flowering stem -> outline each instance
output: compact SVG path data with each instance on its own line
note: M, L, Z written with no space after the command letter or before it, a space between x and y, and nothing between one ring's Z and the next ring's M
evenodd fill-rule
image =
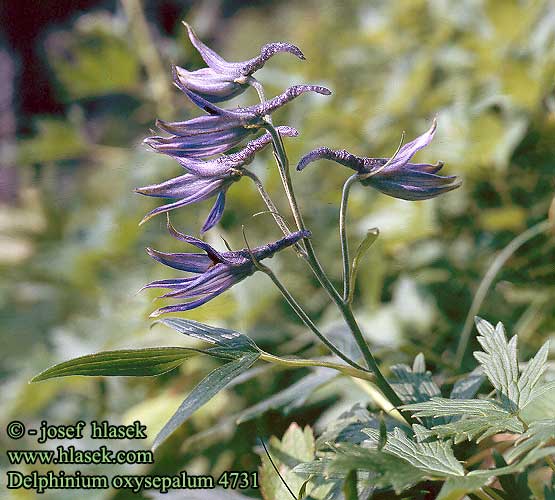
M339 294L323 270L316 256L310 239L305 239L306 259L316 277L340 310L368 366L376 377L376 385L395 407L401 406L403 403L382 374L376 361L367 345L361 330L354 316L350 305ZM299 230L307 230L296 200L291 180L287 155L278 131L269 123L265 123L265 127L272 136L275 155L286 194L297 226ZM341 353L341 358L352 365L353 361ZM402 414L410 425L411 421L409 416Z
M347 230L347 215L348 199L351 187L358 179L358 174L355 174L347 179L343 187L340 210L339 227L343 264L343 280L344 284L343 299L346 303L351 295L350 290L351 285L350 280L350 263Z
M291 307L303 322L331 351L344 361L353 367L358 371L368 372L369 371L352 360L347 356L322 334L310 318L286 288L275 275L272 270L262 264L258 263L257 267L266 274L268 275Z
M279 212L276 206L265 189L262 183L256 174L253 173L248 170L245 170L241 173L245 176L249 177L254 183L260 195L268 209L271 213L280 229L281 229L285 236L287 236L292 233L284 219Z
M296 368L307 367L319 367L330 368L338 371L345 375L359 379L370 381L374 381L374 375L366 370L357 369L353 367L331 362L318 360L306 359L283 358L264 352L262 352L260 359L272 363L288 367Z

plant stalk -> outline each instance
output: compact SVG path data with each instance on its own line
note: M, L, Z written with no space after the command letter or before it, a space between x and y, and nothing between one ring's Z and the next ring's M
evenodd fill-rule
M403 403L380 371L376 361L367 345L349 304L344 301L325 273L316 256L310 239L305 239L306 259L316 277L340 310L365 360L367 365L376 377L376 385L395 407L400 407ZM266 123L265 127L272 136L275 154L287 198L297 226L299 230L306 230L302 215L298 206L291 181L288 158L279 133L270 123ZM408 423L412 423L409 416L402 414ZM348 358L342 354L342 359ZM350 359L348 364L354 363Z

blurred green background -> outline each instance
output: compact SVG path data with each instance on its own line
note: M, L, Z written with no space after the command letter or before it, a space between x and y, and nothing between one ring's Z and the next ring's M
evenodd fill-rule
M157 378L103 380L73 377L29 385L28 380L42 369L75 356L116 348L192 344L175 332L148 319L157 291L136 293L145 282L176 275L145 255L146 245L164 251L189 251L167 236L163 216L137 227L138 220L160 202L133 193L133 188L179 175L178 164L141 146L157 118L185 120L199 113L170 83L170 63L196 69L203 65L179 21L186 18L205 42L230 61L252 58L265 42L284 40L300 46L308 59L304 63L286 55L275 56L257 76L271 97L294 83L324 84L334 90L331 98L305 95L274 115L274 122L299 128L301 136L285 140L292 164L313 147L327 145L367 157L392 154L404 129L409 140L425 131L435 115L440 125L433 144L418 156L424 161L444 160L446 173L462 176L462 188L429 202L403 202L363 188L353 189L349 227L354 246L372 226L381 231L359 274L355 308L370 343L385 368L424 351L429 367L445 378L474 368L470 346L460 368L453 359L477 287L498 253L516 236L548 217L555 186L555 4L547 0L441 0L261 2L166 2L124 0L76 3L65 16L49 18L49 1L33 12L33 2L5 2L0 40L0 230L1 426L16 418L32 426L44 419L57 424L97 418L116 423L142 420L152 439L188 392L217 362L194 358L177 370ZM300 391L295 401L236 426L228 417L294 384L309 372L259 370L249 380L219 394L158 450L156 465L117 469L149 473L213 473L229 469L257 470L256 436L281 435L292 421L322 428L331 417L356 402L368 403L370 397L349 380L335 380L313 393ZM555 257L553 233L545 232L525 243L502 268L480 308L480 315L519 335L523 359L555 333ZM185 317L246 332L264 349L275 354L313 356L326 353L295 317L266 277L260 273ZM341 185L349 172L336 164L322 161L292 176L323 266L338 281L341 275L337 222ZM245 179L231 187L223 221L206 238L223 250L222 236L235 248L243 248L242 223L252 245L280 237L269 216L250 217L264 208L252 184ZM291 250L271 260L270 265L326 331L339 342L347 340L335 309ZM272 155L265 150L252 165L285 213L286 207ZM211 206L210 202L183 209L171 216L175 227L195 235ZM33 33L18 31L12 12L42 19ZM89 498L138 498L103 490L86 493ZM228 106L256 103L255 91L248 91ZM74 493L54 492L44 498L74 498ZM0 442L3 449L15 447L2 433ZM17 491L13 498L35 498L33 493ZM26 53L13 40L26 36ZM17 447L33 447L33 441L24 439ZM50 103L42 109L41 96Z

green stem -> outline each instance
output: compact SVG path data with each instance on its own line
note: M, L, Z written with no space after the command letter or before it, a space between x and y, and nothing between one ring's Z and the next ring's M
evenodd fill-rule
M256 174L253 173L248 170L245 170L241 173L245 176L251 179L254 183L261 197L269 211L272 215L277 224L284 234L286 236L292 233L288 226L286 222L279 212L276 206L265 189L262 183Z
M374 381L374 375L366 370L360 370L353 367L331 362L308 359L303 359L281 358L262 351L261 360L287 367L297 368L306 367L319 367L330 368L338 371L345 375L359 379L370 381Z
M268 275L291 307L303 322L328 348L332 352L344 361L359 371L364 371L368 372L368 370L356 363L347 356L322 334L307 314L275 275L272 270L258 262L257 267L266 274Z
M351 285L350 280L350 263L348 242L347 229L347 216L348 200L351 186L358 181L358 174L354 174L345 181L343 188L340 210L339 225L340 239L341 243L343 266L343 280L344 284L343 299L344 301L348 301L351 294L350 289Z
M376 377L376 384L393 405L397 407L403 404L380 370L375 359L371 353L351 309L350 304L346 303L337 291L325 273L316 256L310 239L305 239L306 259L316 277L340 310L368 366ZM280 135L271 123L266 123L265 127L272 136L275 154L284 188L296 223L299 230L307 230L295 197L290 175L288 159ZM411 419L406 414L402 414L410 425ZM341 357L346 361L347 357L342 353ZM349 360L351 365L353 361Z

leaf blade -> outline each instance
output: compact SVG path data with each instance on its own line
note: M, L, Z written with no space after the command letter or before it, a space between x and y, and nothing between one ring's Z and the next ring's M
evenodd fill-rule
M155 439L152 448L155 449L164 441L199 408L209 401L213 397L224 388L236 377L245 371L257 361L261 353L254 353L250 352L217 368L208 374L189 394L181 404L174 414L158 434Z
M82 356L52 366L31 379L31 382L37 382L53 378L68 376L156 376L176 368L188 358L204 351L196 349L179 347L160 347L156 348L131 349L108 351Z

